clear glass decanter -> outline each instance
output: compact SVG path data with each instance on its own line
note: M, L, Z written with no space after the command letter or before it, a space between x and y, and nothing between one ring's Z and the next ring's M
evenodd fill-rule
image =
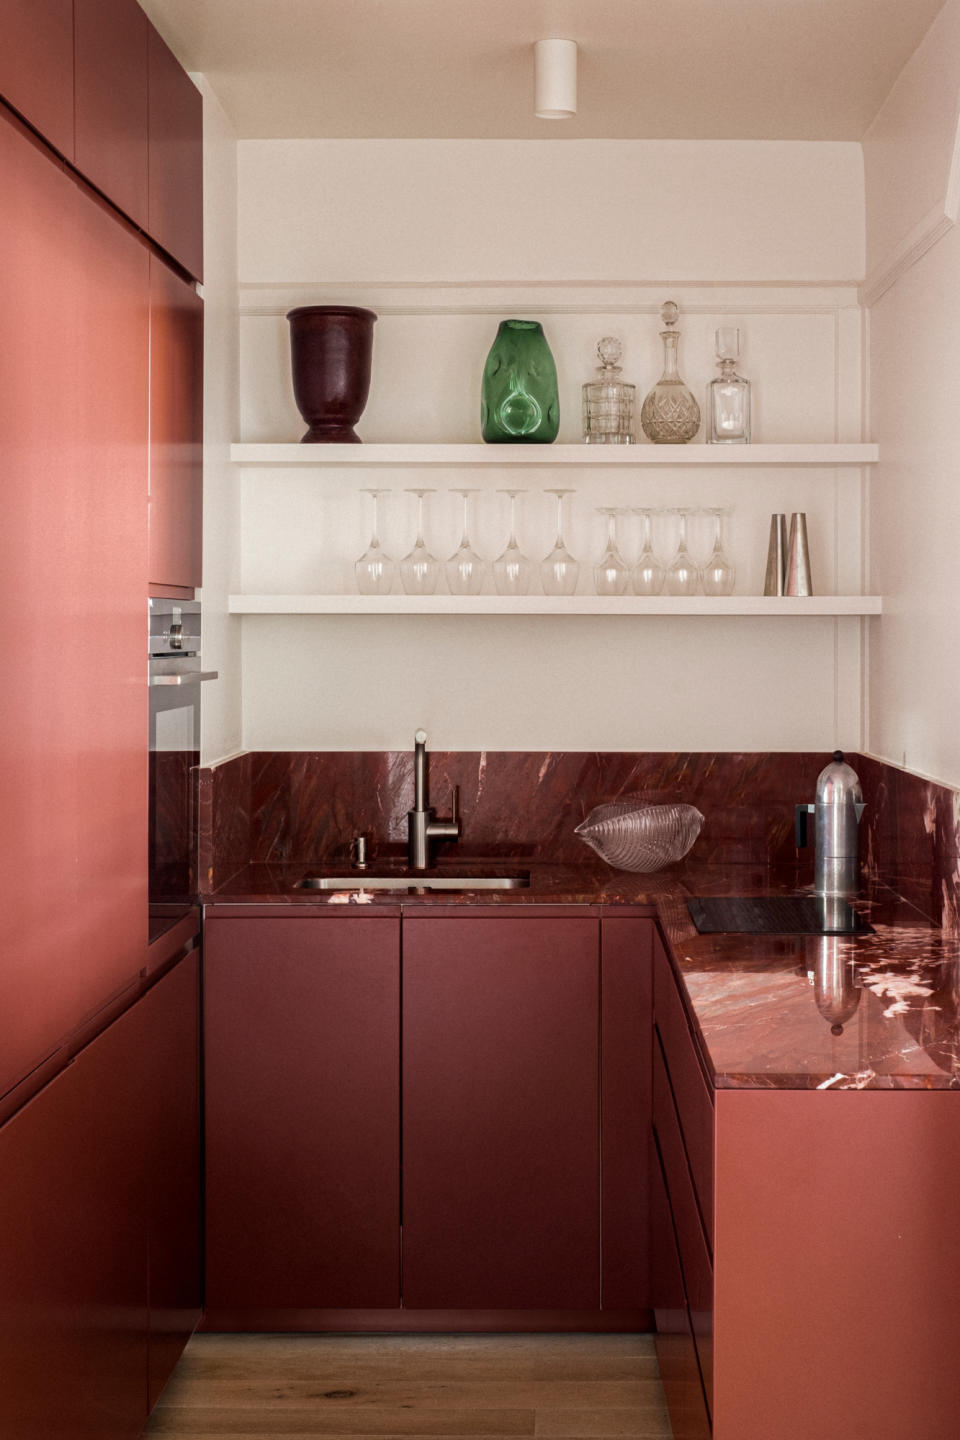
M597 379L582 385L582 416L584 441L588 444L631 444L635 442L634 412L636 387L620 379L621 342L617 337L607 336L598 341L597 352L602 363L597 370Z
M697 401L678 373L678 348L680 333L675 328L680 311L674 302L668 300L660 309L665 328L660 334L664 347L664 370L660 379L644 400L641 412L641 426L648 439L657 444L686 444L695 437L700 427L700 410Z
M736 374L736 364L740 354L740 332L738 327L722 327L716 330L716 352L721 374L708 384L707 407L707 442L713 444L746 444L750 442L750 382Z

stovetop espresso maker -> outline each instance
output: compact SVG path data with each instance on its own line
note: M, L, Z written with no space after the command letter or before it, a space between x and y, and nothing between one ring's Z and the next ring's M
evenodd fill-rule
M838 749L818 777L814 804L797 804L795 822L797 848L802 848L808 844L808 815L814 814L814 843L815 851L814 892L825 895L843 895L859 890L859 823L864 810L861 785L856 772L845 762L843 752Z

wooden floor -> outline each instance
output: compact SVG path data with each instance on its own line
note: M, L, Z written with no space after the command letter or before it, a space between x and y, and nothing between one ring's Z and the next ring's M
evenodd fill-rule
M152 1417L144 1437L176 1437L180 1440L272 1440L276 1437L351 1437L404 1437L484 1437L545 1437L549 1440L624 1440L670 1440L671 1435L651 1336L520 1335L435 1336L200 1335L190 1342Z

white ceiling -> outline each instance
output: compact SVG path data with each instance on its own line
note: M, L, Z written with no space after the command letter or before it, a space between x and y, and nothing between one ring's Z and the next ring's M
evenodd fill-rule
M204 71L242 138L701 138L860 140L899 72L939 10L943 0L140 0L143 8L188 69ZM532 115L532 43L549 35L575 39L580 47L580 104L574 120L539 121Z

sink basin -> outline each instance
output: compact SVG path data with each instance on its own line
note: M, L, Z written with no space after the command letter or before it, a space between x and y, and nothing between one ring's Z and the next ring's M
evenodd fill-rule
M300 881L297 888L323 891L366 890L398 891L419 890L461 891L468 890L509 890L528 887L530 882L529 872L496 875L448 874L413 875L409 874L382 876L354 873L344 876L311 876Z

